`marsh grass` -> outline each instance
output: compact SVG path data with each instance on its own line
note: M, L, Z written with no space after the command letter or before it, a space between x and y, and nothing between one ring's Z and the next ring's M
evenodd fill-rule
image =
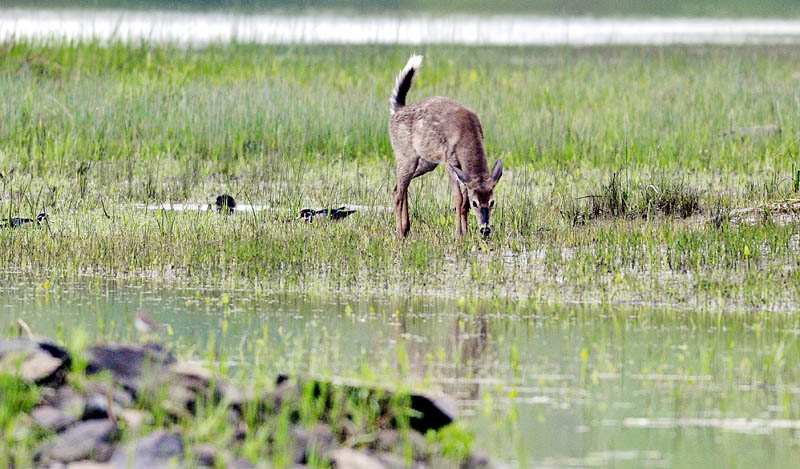
M394 76L411 51L401 46L290 46L212 45L201 49L145 44L36 44L11 41L0 47L0 154L3 217L48 211L52 221L38 228L0 231L0 269L57 276L94 275L164 279L206 279L266 292L274 290L427 293L455 296L529 295L541 301L632 302L641 301L717 308L788 308L797 301L797 228L767 214L754 225L725 224L723 209L755 206L791 197L797 192L796 47L522 48L421 47L427 60L409 99L439 94L459 99L477 111L484 124L489 158L502 157L507 169L499 186L492 238L487 242L472 234L455 242L452 200L441 169L411 183L412 236L402 241L394 237L391 197L394 163L387 133L387 95ZM221 217L209 212L147 211L142 205L164 201L210 203L221 192L267 209ZM371 207L339 223L298 224L295 219L301 207L333 207L348 203ZM774 123L781 131L730 138L729 129Z

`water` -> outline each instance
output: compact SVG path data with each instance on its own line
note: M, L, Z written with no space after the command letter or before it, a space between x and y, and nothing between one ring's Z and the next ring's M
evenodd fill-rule
M617 18L559 17L520 15L507 16L465 15L396 17L392 16L350 16L331 14L244 14L217 12L178 12L74 9L70 10L0 9L0 41L15 38L54 39L87 39L168 42L187 44L240 41L265 44L284 43L321 43L360 44L364 43L407 44L439 43L505 45L574 45L669 44L792 44L800 42L800 20L696 18Z
M477 445L512 466L535 467L617 466L637 467L788 467L800 459L800 327L795 315L751 314L727 315L606 307L550 307L493 300L471 302L425 298L318 297L313 295L257 295L244 291L223 291L213 286L91 279L71 281L32 279L5 274L0 277L0 325L7 326L22 317L36 333L54 336L79 328L94 336L136 339L131 320L136 310L144 309L163 325L160 335L180 352L204 357L209 347L236 369L246 370L256 349L270 351L267 370L301 370L346 378L372 376L380 380L403 379L422 389L440 389L458 398L462 417L477 434Z

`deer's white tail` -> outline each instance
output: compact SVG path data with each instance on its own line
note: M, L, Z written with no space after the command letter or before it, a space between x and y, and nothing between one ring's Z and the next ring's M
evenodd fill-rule
M413 79L422 62L423 56L417 55L412 55L404 68L397 77L395 83L390 100L390 113L393 115L396 111L404 106L407 94L413 83Z

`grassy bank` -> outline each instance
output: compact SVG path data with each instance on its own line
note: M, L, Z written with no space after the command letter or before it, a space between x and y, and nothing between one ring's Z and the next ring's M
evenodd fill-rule
M427 61L409 99L438 94L452 96L476 110L483 120L490 158L502 157L508 169L498 187L499 207L493 220L496 230L488 244L473 236L453 243L454 219L448 186L441 170L411 184L412 237L402 242L394 237L393 214L380 208L390 205L394 163L387 133L389 88L411 50L397 47L214 46L200 50L144 45L63 44L47 46L11 42L0 49L0 213L30 215L46 208L52 221L43 228L0 231L0 269L66 277L82 273L163 278L205 278L263 289L429 293L457 296L517 295L544 301L639 302L716 309L792 309L800 297L796 229L791 209L774 204L797 194L797 47L590 48L582 49L421 47ZM165 201L208 203L220 192L231 192L239 201L267 206L267 210L222 217L208 213L148 211L137 205ZM293 220L301 207L346 204L372 206L341 223L302 224ZM731 209L759 208L746 217L731 216Z

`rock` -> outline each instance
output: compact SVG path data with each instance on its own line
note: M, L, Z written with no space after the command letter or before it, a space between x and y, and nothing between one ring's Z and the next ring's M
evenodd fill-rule
M109 462L116 468L122 469L133 468L145 468L150 469L173 468L183 460L184 445L180 435L160 430L117 449L113 454Z
M35 423L40 426L54 432L59 432L76 421L76 418L67 414L56 408L48 405L42 405L37 407L31 412L31 416Z
M127 429L132 430L137 430L142 427L143 424L152 422L152 417L148 412L132 409L124 409L119 413L119 417L125 422Z
M112 402L109 408L109 397L105 395L94 394L86 398L84 410L80 420L102 419L106 419L113 415L118 415L122 410L120 406L116 405ZM112 412L108 412L110 408Z
M379 451L393 453L403 454L405 445L410 445L412 449L413 458L418 461L424 460L427 456L428 450L428 443L424 436L415 431L408 431L405 437L399 430L389 429L384 429L378 432L374 445L375 449Z
M417 415L412 415L409 422L411 428L424 435L429 430L437 430L451 423L455 420L457 411L457 405L454 399L447 396L430 396L422 394L411 394L411 409Z
M453 422L456 417L457 406L455 400L446 396L436 396L416 393L409 395L409 404L412 416L409 420L409 426L424 435L428 430L437 430ZM276 406L280 407L280 403L299 394L303 388L310 386L312 393L316 396L335 388L341 389L350 395L364 397L364 390L367 390L381 401L385 412L397 396L393 391L376 387L370 388L362 386L346 384L339 384L318 380L301 380L295 385L287 375L279 375L276 381L275 400Z
M472 452L466 461L462 462L461 469L489 469L493 467L488 457L480 453L476 452Z
M255 466L246 459L241 457L239 458L234 458L226 467L230 469L255 469Z
M58 388L55 393L44 398L42 402L49 404L62 412L68 417L77 420L81 418L84 412L86 404L84 397L79 394L74 388L69 385L65 385Z
M217 451L213 444L207 443L203 444L197 444L192 447L191 452L195 457L197 464L204 467L213 467L216 465L217 457Z
M115 467L110 464L92 461L90 460L80 461L71 463L66 466L66 469L112 469Z
M5 341L0 341L0 371L5 371L18 376L26 381L40 385L51 385L56 386L62 383L71 362L65 349L47 341L37 342L20 339Z
M95 394L106 396L110 396L113 402L120 407L130 407L133 403L133 396L127 391L111 383L99 382L95 381L91 381L84 386L88 395Z
M174 356L161 345L152 343L139 346L96 346L88 349L89 361L86 370L88 374L94 374L109 370L117 380L136 395L142 385L145 378L158 378L163 375L163 368L175 362Z
M328 453L328 457L336 468L341 469L388 469L389 467L380 460L366 453L352 449L346 448L341 448Z
M378 452L380 453L375 453L374 457L380 461L386 468L397 469L405 469L412 466L408 465L404 458L397 454L392 453L388 452Z
M76 424L68 428L53 439L45 442L37 453L37 459L67 462L77 461L91 457L96 460L104 460L111 442L116 437L117 429L115 423L108 420L91 420Z
M162 408L174 416L179 417L190 417L194 411L197 397L193 391L179 383L168 384L166 399L162 400Z
M312 452L316 452L317 455L323 455L333 448L336 444L334 435L329 425L320 423L310 430L299 426L294 426L290 429L290 433L295 443L294 463L307 464Z

